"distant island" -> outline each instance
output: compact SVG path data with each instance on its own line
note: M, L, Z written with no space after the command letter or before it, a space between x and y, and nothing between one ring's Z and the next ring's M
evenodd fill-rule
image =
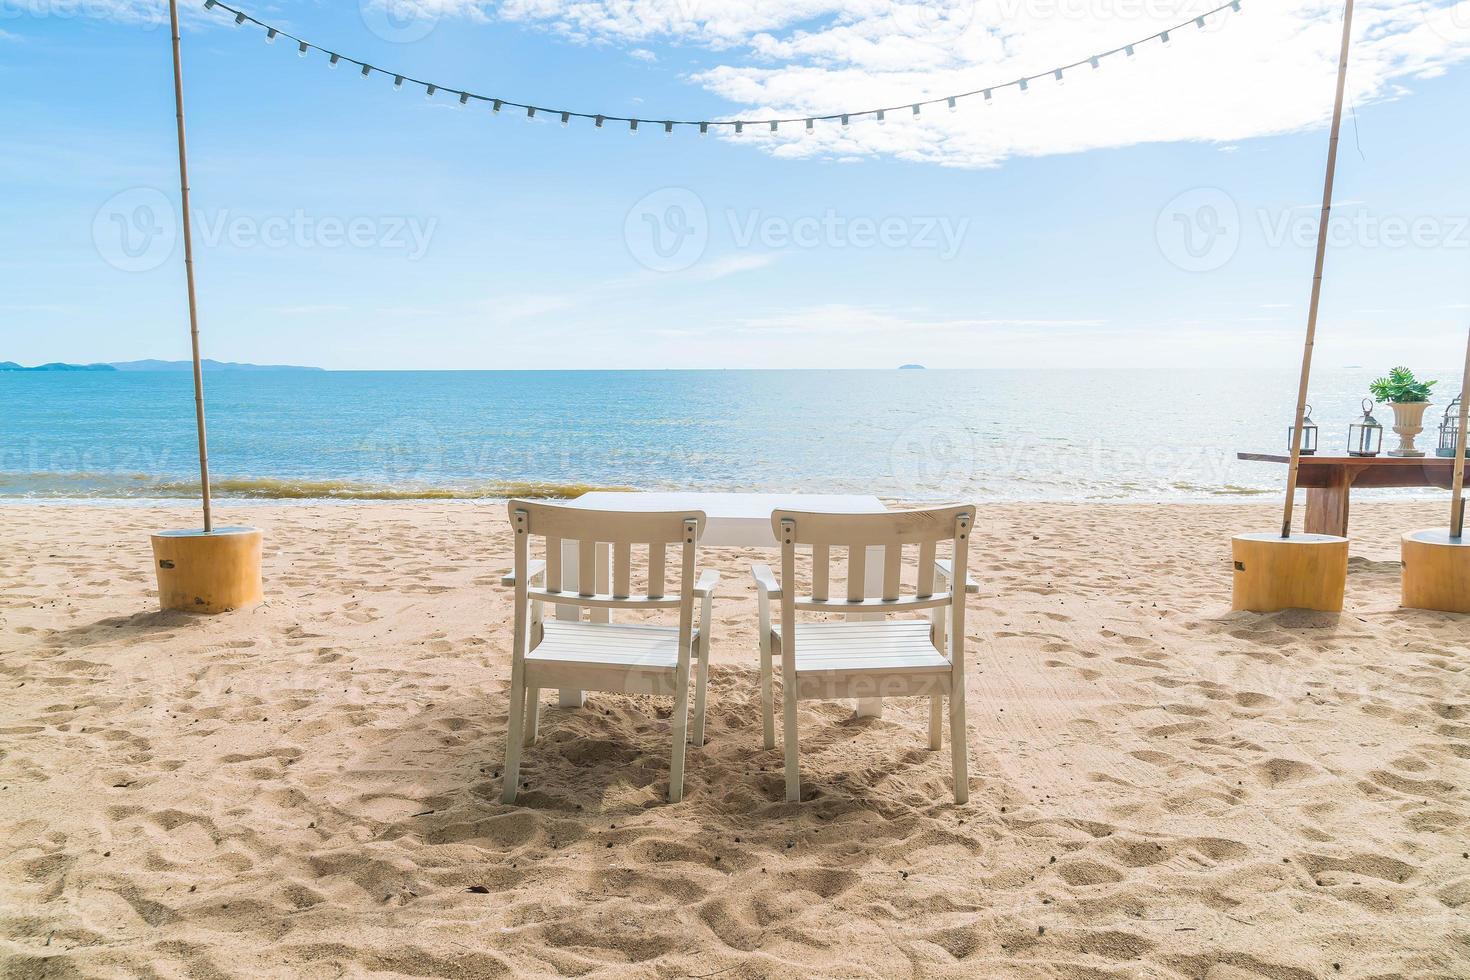
M192 361L168 361L153 359L135 361L83 364L55 362L29 367L10 361L0 362L0 371L43 372L156 372L192 371ZM261 365L238 362L222 362L205 358L201 363L203 370L207 372L238 371L322 371L322 368L290 365Z
M925 369L924 365L918 364L905 364L900 365L899 370L923 370Z

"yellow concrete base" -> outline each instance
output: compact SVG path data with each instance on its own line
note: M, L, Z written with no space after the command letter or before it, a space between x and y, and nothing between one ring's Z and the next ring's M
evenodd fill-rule
M261 602L263 597L261 570L262 537L259 530L246 527L225 527L207 534L198 530L163 531L151 536L161 609L203 613L217 613Z
M1464 613L1470 612L1470 538L1451 538L1447 529L1422 529L1404 534L1401 539L1402 575L1402 605L1406 607Z
M1330 535L1298 533L1284 540L1277 531L1237 535L1231 540L1234 565L1232 609L1272 613L1290 607L1340 613L1343 605L1348 555L1348 538Z

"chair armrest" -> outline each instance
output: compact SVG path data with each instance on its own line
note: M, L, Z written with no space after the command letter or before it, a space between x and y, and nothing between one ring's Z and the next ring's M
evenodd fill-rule
M694 587L694 594L703 598L713 596L720 581L720 576L718 572L712 569L706 569L701 572L699 579Z
M545 572L546 564L544 560L534 560L529 563L528 578L528 585ZM516 583L514 571L513 570L502 576L501 581L502 586L513 587Z
M774 597L779 598L781 594L781 588L768 565L756 563L751 566L751 570L758 592L764 597Z
M947 582L952 579L951 562L946 559L935 559L936 568L939 573ZM979 584L969 577L967 572L964 588L966 593L973 594L978 594L980 590Z

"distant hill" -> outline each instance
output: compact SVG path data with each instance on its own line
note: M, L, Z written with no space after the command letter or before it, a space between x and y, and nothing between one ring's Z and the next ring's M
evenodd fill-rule
M904 364L899 367L900 370L921 370L925 369L923 364Z
M31 367L27 367L11 361L0 362L0 371L54 372L99 371L109 372L118 370L113 365L103 364L78 365L54 362Z
M127 362L99 363L81 365L55 362L29 367L10 361L0 362L0 371L51 372L65 372L82 371L129 372L192 371L192 361L170 361L147 359ZM287 365L260 365L237 362L221 362L205 358L201 363L205 372L246 371L322 371L322 368Z
M325 369L316 367L289 365L261 365L239 362L222 362L204 358L201 362L202 369L207 372L228 371L321 371ZM110 367L119 371L192 371L192 361L168 361L151 359L124 362L111 362Z

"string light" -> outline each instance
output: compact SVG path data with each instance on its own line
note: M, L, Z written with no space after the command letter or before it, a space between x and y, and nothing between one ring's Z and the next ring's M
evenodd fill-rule
M710 126L730 127L736 135L743 134L745 124L768 127L769 132L777 135L781 123L803 123L803 134L813 133L816 121L838 121L846 129L853 118L872 119L881 125L885 123L887 112L910 108L913 119L920 119L923 106L943 104L952 112L957 110L958 100L980 96L987 106L994 103L994 92L1013 87L1024 93L1029 93L1031 81L1051 75L1059 85L1065 84L1065 72L1084 65L1099 69L1102 59L1121 54L1127 59L1134 59L1138 45L1156 40L1163 44L1169 44L1173 32L1193 24L1202 29L1207 27L1208 19L1227 10L1239 14L1243 0L1228 0L1224 4L1149 36L1110 50L1097 53L1078 61L997 85L885 107L837 112L805 117L782 117L760 120L665 120L661 121L666 136L672 136L675 126L698 127L699 136L707 135ZM392 76L395 89L401 89L405 81L424 86L426 98L432 101L440 85L412 77L388 72L362 61L330 51L260 20L219 0L203 0L204 10L222 9L231 15L236 26L248 22L264 29L268 43L281 35L297 43L299 56L305 58L312 49L329 55L329 67L334 69L344 60L359 67L363 78L369 78L375 72ZM558 114L564 127L574 118L591 120L595 128L602 129L606 121L627 122L631 133L636 133L640 120L624 116L541 108L545 112ZM501 98L493 98L455 89L446 90L459 93L459 103L464 106L472 98L491 102L495 114L505 105L526 110L527 119L535 119L538 107Z

